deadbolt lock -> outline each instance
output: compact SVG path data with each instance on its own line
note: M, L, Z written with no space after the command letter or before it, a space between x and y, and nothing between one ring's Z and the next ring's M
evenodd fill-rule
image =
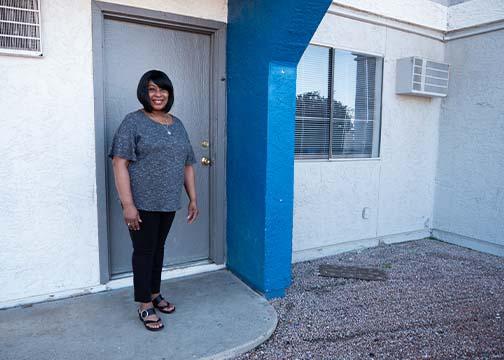
M205 140L201 142L201 146L204 148L208 148L209 146L209 142L206 140Z

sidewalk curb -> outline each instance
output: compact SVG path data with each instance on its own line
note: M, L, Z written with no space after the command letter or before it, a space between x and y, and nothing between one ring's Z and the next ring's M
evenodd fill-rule
M272 325L268 331L264 334L255 339L234 348L209 356L199 359L202 360L228 360L245 353L255 348L263 343L271 337L275 330L278 324L278 316L275 310L272 305L268 303L270 309L272 320Z

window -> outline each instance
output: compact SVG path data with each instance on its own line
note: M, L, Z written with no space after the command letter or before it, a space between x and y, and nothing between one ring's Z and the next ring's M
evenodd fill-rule
M379 144L381 109L381 93L383 60L379 57L366 55L319 46L310 45L306 50L297 68L295 154L296 159L368 158L379 156Z
M0 0L0 52L3 53L25 55L42 55L41 44L40 17L40 0Z

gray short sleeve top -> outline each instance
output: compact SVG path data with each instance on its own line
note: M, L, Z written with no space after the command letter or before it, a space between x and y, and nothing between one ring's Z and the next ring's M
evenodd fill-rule
M180 201L184 180L184 167L195 163L195 156L186 131L181 121L173 115L173 125L162 125L149 118L141 109L126 115L115 134L108 155L112 158L116 156L131 161L128 168L134 204L138 209L148 211L175 211L181 208Z

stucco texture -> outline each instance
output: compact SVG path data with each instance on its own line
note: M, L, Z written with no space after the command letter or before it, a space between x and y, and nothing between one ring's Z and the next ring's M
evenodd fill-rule
M438 125L440 109L440 99L395 95L395 65L398 58L410 56L418 56L440 61L444 61L444 46L442 42L418 35L346 18L327 13L311 42L384 57L380 159L330 161L295 161L295 180L293 248L295 252L341 244L357 240L387 238L417 231L419 238L428 234L433 215L435 166L437 159ZM368 208L368 219L362 217L364 208Z
M443 103L440 125L439 158L436 181L435 222L434 227L440 230L500 245L502 254L504 249L504 166L504 104L502 100L504 95L504 73L502 69L502 59L504 55L504 30L502 30L448 42L447 59L452 65L449 95Z
M470 1L465 1L458 3L454 6L451 6L448 11L447 30L455 30L479 25L481 24L490 23L504 19L504 1L500 0L472 0Z
M0 301L95 284L99 280L98 269L95 180L91 41L90 2L42 1L44 58L0 57L0 83L9 85L0 87L0 96L4 105L2 112L1 151L3 158L0 174L2 188L0 199L4 213L0 221L2 229L0 260L0 281L2 285Z
M382 16L420 25L429 28L442 30L446 29L446 20L448 9L446 6L429 0L389 0L385 1L367 0L334 0L333 4L346 6Z
M207 0L203 1L199 0L105 0L109 3L138 7L145 9L160 11L199 18L214 20L222 22L227 22L227 0Z
M251 1L234 0L229 2L227 50L228 101L227 147L227 267L255 289L269 297L281 296L290 283L292 231L294 121L295 105L296 65L331 1L326 0L294 1Z
M99 267L96 187L91 15L91 0L70 1L52 0L42 2L42 20L43 58L0 56L0 94L2 105L2 116L0 136L0 151L3 155L0 171L2 215L0 222L2 230L0 260L0 304L8 300L11 305L18 299L64 291L68 293L100 284ZM227 21L226 0L205 2L205 6L195 1L125 1L112 2Z

